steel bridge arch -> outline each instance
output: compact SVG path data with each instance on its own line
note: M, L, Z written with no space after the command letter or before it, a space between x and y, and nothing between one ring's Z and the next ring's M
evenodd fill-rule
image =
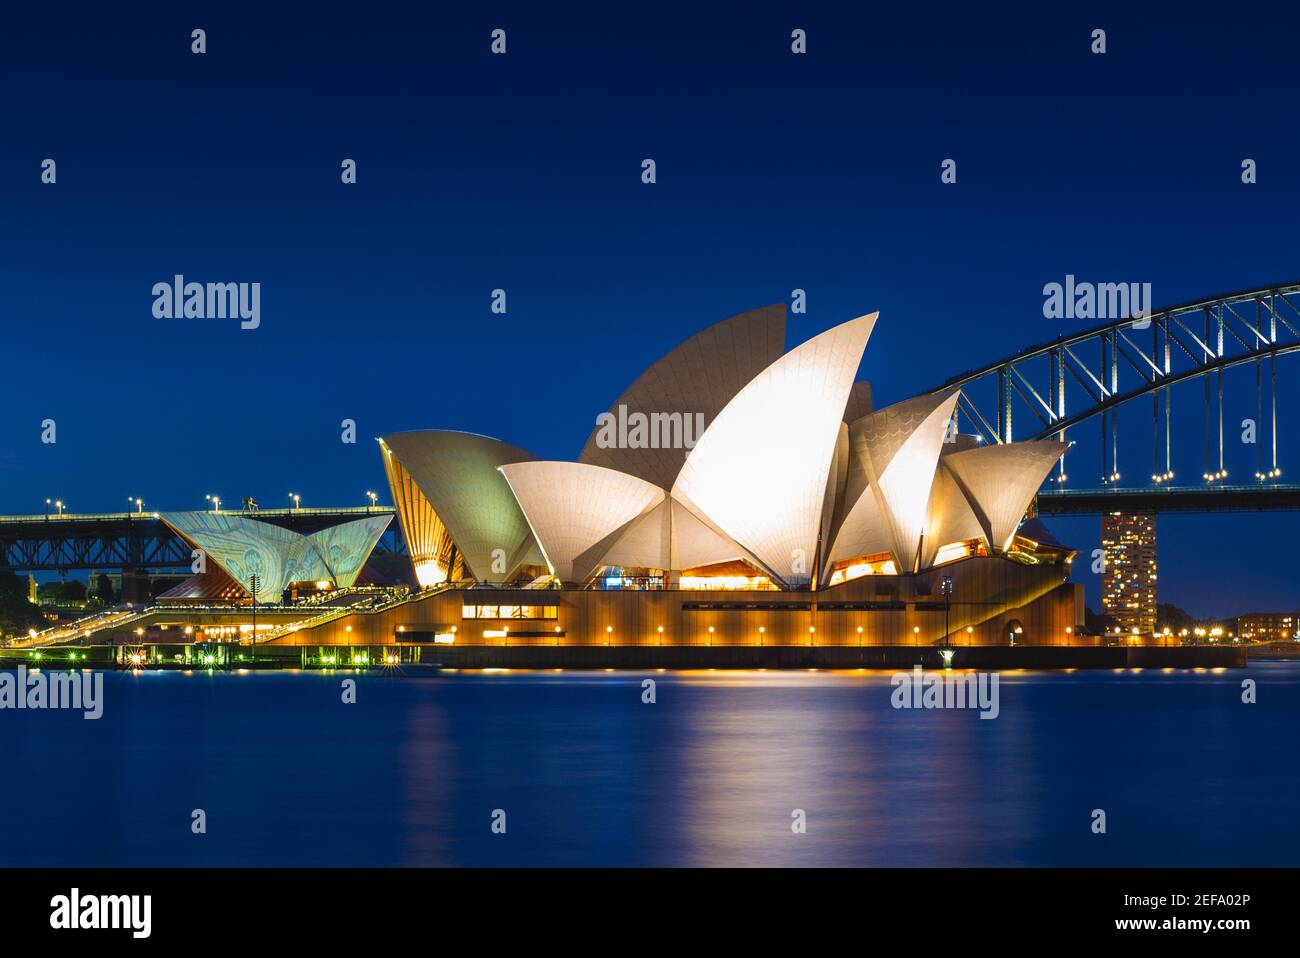
M1066 431L1098 415L1102 416L1103 483L1107 482L1107 461L1118 461L1117 407L1145 396L1153 395L1154 479L1157 483L1172 478L1171 387L1199 378L1205 380L1207 479L1223 471L1223 371L1252 361L1257 364L1256 385L1259 429L1264 430L1263 365L1269 364L1270 462L1264 465L1262 441L1257 447L1257 478L1275 478L1280 472L1277 461L1276 357L1300 351L1300 281L1213 296L1168 307L1144 317L1117 319L1028 348L984 367L955 376L930 392L962 391L958 406L986 442L1012 442L1017 397L1036 419L1036 428L1022 439L1065 438ZM1212 469L1210 378L1218 376L1218 471ZM1067 376L1083 390L1088 400L1082 407L1067 410ZM981 404L974 393L991 385L995 405ZM1041 383L1043 360L1047 365L1046 399L1033 384ZM1164 465L1158 463L1163 399ZM1095 348L1096 365L1080 357ZM1150 335L1150 351L1137 341ZM1063 461L1058 476L1064 479ZM1118 479L1117 469L1108 478Z

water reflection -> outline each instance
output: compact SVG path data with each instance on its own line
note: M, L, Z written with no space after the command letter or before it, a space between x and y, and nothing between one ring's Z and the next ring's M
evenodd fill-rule
M1288 732L1300 710L1300 663L1261 663L1244 672L1145 670L1001 673L999 718L981 721L977 710L895 710L887 672L471 673L437 676L358 675L357 704L341 704L339 675L131 673L106 676L104 719L91 723L66 713L5 711L0 761L11 772L0 795L0 815L13 824L0 851L0 864L101 865L1018 865L1294 864L1300 845L1279 796L1296 793ZM1242 705L1239 684L1247 676L1260 683L1260 705ZM193 837L188 827L194 807L208 813L209 834ZM1106 809L1109 834L1090 833L1091 810ZM657 703L641 703L645 678L657 681ZM492 813L505 812L506 834L492 834ZM795 809L806 814L806 834L791 829Z

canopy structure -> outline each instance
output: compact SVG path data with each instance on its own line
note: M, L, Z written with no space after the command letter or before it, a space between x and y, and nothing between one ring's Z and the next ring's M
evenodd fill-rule
M228 594L231 581L247 596L261 602L278 602L286 589L294 582L328 582L335 588L351 588L392 517L382 514L347 522L306 535L248 516L214 511L160 513L160 518L200 554L202 569L194 579L175 590L178 597L188 598ZM218 570L225 578L210 578Z

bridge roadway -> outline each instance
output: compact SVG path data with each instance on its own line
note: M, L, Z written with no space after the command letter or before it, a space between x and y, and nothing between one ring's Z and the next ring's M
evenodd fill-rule
M20 572L90 570L187 568L191 562L191 549L153 512L125 512L121 513L0 516L0 567ZM337 508L295 508L258 510L221 510L222 514L253 518L306 534L365 515L394 513L391 507L364 506ZM376 551L400 551L404 548L397 523L391 523Z
M184 569L191 563L190 548L153 512L124 512L120 513L0 516L0 567L20 572L132 569ZM1300 484L1269 484L1124 487L1070 490L1056 488L1042 490L1035 501L1038 516L1099 515L1108 512L1196 513L1218 511L1300 511ZM221 510L225 514L255 518L306 534L368 514L393 514L392 507L361 506L357 507L247 510ZM376 552L405 552L399 524L393 522L376 547Z
M1040 492L1036 500L1037 515L1044 516L1098 515L1111 512L1140 513L1191 513L1229 511L1280 511L1300 509L1300 484L1269 483L1237 486L1228 485L1168 486L1072 490L1054 489Z

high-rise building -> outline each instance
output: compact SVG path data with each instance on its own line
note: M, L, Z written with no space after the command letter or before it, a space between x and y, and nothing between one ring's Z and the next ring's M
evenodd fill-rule
M1113 617L1121 634L1150 634L1155 631L1157 599L1156 522L1154 513L1114 513L1102 515L1102 544L1105 562L1102 585L1102 611Z

